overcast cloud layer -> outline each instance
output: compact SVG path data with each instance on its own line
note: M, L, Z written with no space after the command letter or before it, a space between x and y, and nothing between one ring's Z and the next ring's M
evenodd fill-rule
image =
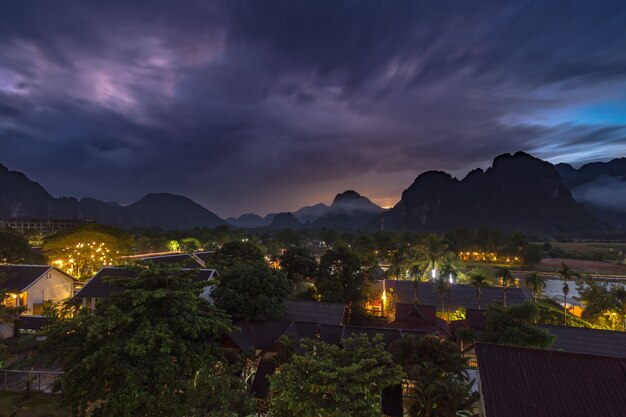
M391 205L420 172L430 169L448 170L460 176L475 166L487 166L496 154L523 150L554 162L580 163L626 155L626 4L622 1L510 1L508 6L496 1L232 1L79 1L5 1L0 6L0 162L40 182L55 195L87 196L130 203L150 191L167 191L189 196L220 215L295 209L307 204L330 200L334 194L351 187L382 205Z

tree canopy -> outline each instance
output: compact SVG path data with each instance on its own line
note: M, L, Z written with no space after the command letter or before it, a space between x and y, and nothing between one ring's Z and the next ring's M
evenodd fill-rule
M244 242L239 240L226 243L223 246L216 250L211 259L211 266L221 272L219 273L225 272L230 268L244 264L257 264L264 261L264 255L262 249L256 244L249 242Z
M287 277L292 283L296 283L306 279L314 278L317 272L317 263L314 257L310 255L309 251L305 248L299 247L295 247L286 250L284 254L279 259L282 270L286 273Z
M110 284L123 288L123 291L101 300L94 313L83 312L70 319L57 321L47 328L47 338L40 350L62 364L65 372L59 379L56 387L61 390L63 401L72 407L74 416L112 417L231 416L247 415L250 404L241 381L230 372L218 342L222 334L232 329L229 316L198 296L205 283L197 284L192 281L192 273L163 265L145 266L132 267L137 273L137 278L108 278Z
M121 255L131 254L134 244L133 237L129 234L113 227L97 224L89 224L78 228L64 230L46 238L42 250L54 265L77 278L89 278L104 266L117 264Z
M18 233L11 230L0 230L0 264L4 263L17 264L34 264L43 262L43 258L33 252L27 240Z
M232 267L220 275L219 283L212 292L212 296L215 300L215 305L229 313L235 318L256 321L280 318L285 314L283 303L291 291L291 286L283 272L269 267L262 261L255 264L244 264Z
M381 417L381 394L383 389L401 383L402 371L393 361L391 354L385 351L384 344L380 335L371 340L363 334L344 339L343 346L332 345L318 340L304 340L301 347L302 353L295 353L289 361L282 366L280 372L270 378L271 382L272 396L270 408L272 415L279 417L343 417L347 416L374 417Z
M320 261L318 276L316 282L316 287L321 297L322 301L343 303L352 308L360 306L364 296L365 276L361 268L361 263L359 259L349 248L343 246L338 248L326 251Z
M526 302L522 304L511 306L507 308L495 303L489 306L485 315L485 327L486 331L484 339L489 342L508 345L524 346L542 348L546 348L552 345L554 338L546 331L535 326L539 318L539 311L536 305L530 302Z

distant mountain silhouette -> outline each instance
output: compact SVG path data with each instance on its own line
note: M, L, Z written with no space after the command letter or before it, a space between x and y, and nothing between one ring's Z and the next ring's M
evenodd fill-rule
M518 152L513 155L504 154L495 158L491 168L471 171L463 180L459 180L444 172L431 171L421 174L409 188L405 190L399 203L369 225L373 228L380 227L381 218L386 228L426 231L445 231L460 226L475 228L483 225L508 230L516 229L538 233L583 233L606 230L607 226L595 218L583 205L576 202L569 191L562 183L554 165L522 152Z
M196 227L216 227L227 223L213 213L188 198L167 193L155 194L151 193L129 206L122 206L114 202L106 202L90 198L77 199L68 197L54 198L39 184L30 180L22 173L10 171L0 163L0 218L16 217L93 219L100 223L126 228L137 227L159 227L167 229L188 229Z
M606 162L597 162L586 164L577 169L568 164L561 163L555 166L565 186L570 189L575 200L584 204L599 217L621 229L626 229L626 158L619 158Z
M275 214L272 214L265 217L262 217L256 214L250 213L240 215L239 217L230 217L226 219L228 223L236 227L241 228L256 228L265 227L269 226L272 221Z
M275 215L269 227L269 228L274 229L297 229L303 226L301 222L290 212L282 212L284 213L279 213Z
M317 204L303 207L293 213L296 218L303 223L312 222L314 221L326 213L331 207L323 203L319 203Z
M312 227L342 228L349 229L359 228L367 224L373 219L382 213L385 210L376 205L372 201L353 190L349 190L336 195L331 205L316 220L312 222Z

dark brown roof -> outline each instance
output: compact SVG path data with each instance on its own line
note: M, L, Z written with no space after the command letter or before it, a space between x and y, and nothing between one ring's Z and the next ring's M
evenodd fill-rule
M45 273L49 271L53 267L46 265L0 265L0 278L3 274L7 279L3 282L0 280L0 287L8 291L20 292L28 287Z
M393 417L403 417L404 413L403 406L403 396L402 385L394 385L394 386L383 389L382 394L382 412L384 416Z
M151 262L157 264L180 264L186 268L204 268L204 265L200 264L194 257L189 254L185 253L179 254L158 255L142 258L140 258L144 261Z
M291 321L270 320L259 322L248 322L242 321L235 324L240 330L227 334L237 345L243 352L251 349L260 350L269 350L282 334L283 336L293 323Z
M258 399L267 399L269 394L270 384L267 378L275 373L277 367L275 361L271 358L267 358L261 357L258 362L256 373L251 386L251 393Z
M75 295L76 298L92 298L90 297L100 298L107 297L114 293L121 291L121 289L111 286L104 281L104 277L132 277L136 276L136 272L124 268L114 267L104 267L86 283ZM194 281L199 282L207 281L212 277L216 270L206 269L191 269L195 272Z
M478 309L478 305L475 288L464 284L452 284L449 300L450 300L450 308L454 310L459 307ZM391 287L397 297L397 302L402 303L413 303L415 294L413 281L391 280L385 280L384 283L388 292ZM429 282L421 282L418 287L418 297L420 304L425 305L441 306L441 298L434 283ZM526 301L532 301L532 296L530 292L527 288L516 288L512 287L507 289L506 294L508 305L520 304ZM485 308L489 304L496 302L503 302L503 291L501 287L488 287L481 290L481 307ZM446 306L448 305L447 296L446 297Z
M626 359L621 358L486 344L478 343L476 349L480 382L480 390L485 409L485 417L626 417Z
M288 300L284 303L287 313L287 319L295 321L316 323L320 325L341 325L344 321L346 306L338 303L326 303L314 301L294 300Z
M626 358L626 332L613 331L564 326L550 325L539 325L538 327L546 330L556 337L551 349L577 353L583 353Z

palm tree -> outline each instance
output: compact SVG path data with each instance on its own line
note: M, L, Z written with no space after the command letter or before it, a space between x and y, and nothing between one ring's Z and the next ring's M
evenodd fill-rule
M445 309L444 298L445 296L450 294L451 290L449 282L444 278L446 277L440 277L436 282L436 289L440 297L441 301L441 307L442 315L445 315Z
M496 277L498 278L503 289L503 304L506 309L507 303L506 292L508 287L509 287L514 283L514 279L511 274L508 268L501 267L496 272Z
M425 237L419 246L414 249L414 260L413 264L410 268L414 275L415 291L415 299L417 302L418 296L418 285L422 278L428 279L428 276L433 276L433 281L437 274L454 254L449 248L448 244L446 244L441 236L432 234Z
M618 305L618 309L622 317L622 331L626 331L626 287L617 287L613 290Z
M533 272L525 276L524 282L526 286L532 293L535 304L545 287L545 281L543 277L537 272Z
M568 281L574 277L580 276L576 273L567 265L563 261L562 264L561 269L556 272L562 277L564 283L562 289L564 297L563 305L564 313L564 325L567 325L567 296L569 293L569 288Z
M483 288L490 287L486 276L479 272L469 273L470 280L469 285L475 288L478 304L478 308L480 311L481 307L480 302Z

